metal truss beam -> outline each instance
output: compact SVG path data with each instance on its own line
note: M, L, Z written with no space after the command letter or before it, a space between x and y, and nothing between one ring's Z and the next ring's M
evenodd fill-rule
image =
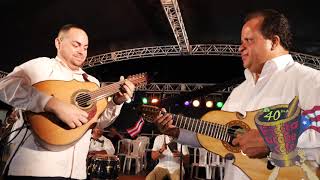
M90 57L88 57L84 64L83 69L90 68L100 65L121 61L133 59L140 59L149 57L170 56L180 56L181 54L178 45L168 45L166 46L159 46L130 49L112 52L98 55ZM196 45L191 45L191 50L190 55L199 56L203 55L210 56L234 56L239 57L240 55L238 50L240 45L224 44L198 44ZM294 60L300 63L316 69L320 70L320 57L294 52L290 52ZM8 73L0 70L0 79L6 76Z
M139 48L117 51L103 54L90 57L88 57L84 65L84 68L89 68L94 67L100 65L126 60L150 57L167 56L180 56L181 54L179 50L179 46L175 45L169 45L165 46L159 46ZM202 56L200 55L213 56L235 56L240 57L239 49L239 45L227 44L198 44L194 45L190 45L191 51L189 55ZM295 52L291 52L294 60L302 64L304 64L313 68L320 70L320 57Z
M174 34L176 40L182 54L186 54L190 53L190 49L188 37L186 32L185 28L177 0L161 0L161 3L169 22Z
M169 56L177 56L181 55L178 45L170 45L166 46L161 46L147 47L130 49L112 52L98 55L90 57L88 57L83 66L85 68L95 67L96 66L121 61L133 59L138 59L150 57Z
M199 90L206 87L212 87L216 86L216 84L208 83L149 83L149 84L137 88L136 91L138 91L155 94L179 94L182 92L190 92L194 91ZM220 91L215 93L230 93L233 89L233 88L237 86L238 85L233 85ZM116 82L103 82L102 85L103 86L115 83Z

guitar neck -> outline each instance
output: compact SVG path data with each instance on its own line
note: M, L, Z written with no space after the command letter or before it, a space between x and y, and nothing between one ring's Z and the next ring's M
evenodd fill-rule
M118 82L102 87L99 89L90 93L91 97L96 98L99 100L99 99L103 99L103 98L111 96L119 92L120 92L121 87L121 83L122 84L124 83L121 81L119 82Z
M198 119L187 117L181 116L183 115L178 115L172 114L173 118L173 124L177 127L184 129L204 135L212 137L228 143L232 143L231 142L234 137L233 134L235 134L234 130L225 125L209 122Z
M100 88L100 89L97 90L89 93L91 99L96 101L113 95L121 91L122 89L122 85L124 84L125 80L124 80L117 82ZM143 84L144 81L146 81L146 75L143 74L137 77L134 77L128 78L135 86L139 86Z

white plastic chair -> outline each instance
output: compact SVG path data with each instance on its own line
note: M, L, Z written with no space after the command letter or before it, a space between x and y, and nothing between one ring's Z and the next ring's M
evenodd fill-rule
M209 164L211 168L211 179L215 179L215 172L216 168L219 168L219 174L220 180L223 180L224 175L223 171L225 166L225 159L220 156L220 155L210 152L209 153Z
M123 165L123 172L124 174L126 170L130 173L132 161L132 159L134 159L136 164L135 169L135 173L137 174L142 170L144 159L146 143L144 141L138 140L133 140L132 143L132 149L130 153L125 156L124 164Z
M132 147L132 140L130 139L122 139L118 141L117 152L116 156L117 155L120 161L120 165L121 165L120 167L122 167L123 162L124 163L125 156L129 154L130 154Z
M132 146L131 148L132 144L131 142L133 141L130 139L122 139L118 141L117 151L117 155L120 156L124 156L130 153Z
M146 143L145 146L146 146L145 148L144 159L143 163L143 167L146 171L147 165L147 152L151 152L152 150L153 149L149 149L150 142L150 138L147 136L139 136L135 139L138 140L140 140Z
M146 142L146 149L149 149L150 139L148 136L139 136L135 139L138 140L140 140Z
M209 153L206 149L202 148L194 148L194 160L191 166L191 177L193 180L193 171L195 167L196 169L196 173L194 177L199 179L199 175L198 174L200 166L201 168L205 168L206 178L207 179L211 179L211 173L212 169L210 165L209 164L209 159L208 157Z

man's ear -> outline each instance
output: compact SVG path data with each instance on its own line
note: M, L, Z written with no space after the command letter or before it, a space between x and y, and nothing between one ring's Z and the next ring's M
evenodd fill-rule
M272 45L271 50L273 50L278 46L280 45L280 37L278 35L274 35L272 39Z
M58 49L60 49L61 40L57 37L56 39L55 37L55 47Z

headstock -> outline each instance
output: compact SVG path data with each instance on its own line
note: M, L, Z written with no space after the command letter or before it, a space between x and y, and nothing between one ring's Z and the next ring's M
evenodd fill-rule
M141 115L145 121L152 123L153 123L154 119L158 116L161 110L160 108L156 106L147 105L143 105L139 107L138 110L141 114Z

